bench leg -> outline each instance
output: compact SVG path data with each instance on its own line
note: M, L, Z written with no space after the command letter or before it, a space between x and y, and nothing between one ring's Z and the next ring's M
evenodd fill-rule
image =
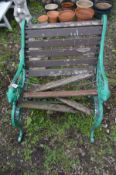
M5 24L5 26L10 30L12 30L12 28L7 18L6 17L6 16L3 17Z
M91 133L90 140L91 138L91 143L94 143L94 133L95 129L99 127L102 122L103 118L103 102L101 102L98 98L98 96L94 97L95 111L95 117L93 125L91 129Z
M18 129L19 131L18 142L21 142L22 140L23 135L23 131L21 123L20 114L20 107L19 109L16 105L16 103L13 103L11 116L11 120L12 126Z

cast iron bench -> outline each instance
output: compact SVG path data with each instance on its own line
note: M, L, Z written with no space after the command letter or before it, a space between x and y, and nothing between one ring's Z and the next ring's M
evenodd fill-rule
M103 117L103 103L109 98L110 94L108 83L105 73L103 60L104 56L104 48L105 38L107 26L107 16L103 15L101 20L97 20L81 22L55 23L57 24L34 24L30 26L26 25L26 21L22 21L21 30L21 39L20 62L16 73L8 89L7 96L9 102L12 106L12 110L11 114L12 118L12 125L20 130L18 139L19 143L22 139L23 133L20 117L20 108L28 108L46 110L51 110L56 111L77 113L79 111L83 112L88 115L94 115L95 117L90 136L92 142L94 142L94 130L101 124ZM93 110L88 107L83 105L78 102L78 98L86 96L94 100L94 104L95 114L93 114ZM33 84L33 78L36 79L36 83ZM85 83L87 80L87 84Z

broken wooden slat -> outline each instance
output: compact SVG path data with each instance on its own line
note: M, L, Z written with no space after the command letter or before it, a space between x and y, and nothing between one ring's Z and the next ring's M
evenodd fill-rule
M23 108L35 109L48 110L56 111L61 112L67 112L76 113L76 110L72 109L72 108L67 106L67 105L53 104L47 104L43 103L45 104L38 102L22 102L24 103L20 104L20 107Z
M99 44L100 40L100 39L99 35L98 37L89 38L85 37L87 38L80 38L76 39L76 38L71 39L73 38L67 39L57 39L43 40L45 39L41 40L31 40L33 41L28 40L26 41L27 47L32 48L39 48L44 47L42 48L55 47L65 47L69 46L76 47L74 46L79 47L82 45L83 46L89 46L93 47L95 45Z
M51 97L51 98L54 97L52 98L57 97L62 97L77 96L84 96L93 95L97 95L97 91L94 89L90 90L86 90L72 91L53 91L39 92L24 92L23 97L26 98L44 98L48 97L46 98Z
M91 73L87 73L85 74L80 74L80 75L67 78L58 80L57 81L53 81L43 85L39 85L37 88L37 85L35 89L33 86L33 89L35 92L49 90L47 89L52 89L60 86L60 87L68 84L71 83L84 79L89 78L94 75Z
M34 31L30 29L26 30L25 33L27 37L28 38L47 37L53 37L68 36L66 37L71 36L71 37L74 36L72 37L81 36L86 36L91 35L89 36L96 35L101 35L101 33L102 27L100 26L84 26L86 27L81 27L75 28L77 27L68 28L70 27L66 28L54 29L53 28L49 29L35 29Z
M78 68L71 68L57 69L34 69L30 68L28 71L29 76L33 76L37 77L42 76L50 76L52 77L64 75L66 76L77 75L84 73L93 72L94 70L93 68L89 69L91 68L86 69Z
M62 66L73 66L81 64L83 64L96 65L97 63L97 58L84 58L82 59L69 59L61 60L63 59L57 60L32 60L28 62L30 68L33 67L31 68L36 67L47 67Z
M86 114L90 115L91 113L92 115L92 110L77 102L67 99L61 98L57 98L58 100L70 106L71 107L73 107L75 109L85 113Z

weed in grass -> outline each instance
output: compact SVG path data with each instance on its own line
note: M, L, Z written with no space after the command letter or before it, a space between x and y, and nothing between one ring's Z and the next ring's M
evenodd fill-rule
M79 165L80 161L79 162L79 158L76 154L75 158L73 154L72 156L71 150L73 145L68 143L68 150L65 145L55 146L52 148L48 147L50 146L45 145L44 147L45 151L45 155L44 160L45 158L44 164L44 168L45 166L46 171L51 172L53 175L56 171L60 171L59 172L63 170L64 170L64 172L70 173L71 169L75 168L74 167Z
M30 147L26 147L28 148L25 148L23 155L25 160L27 160L25 161L31 160L32 150Z

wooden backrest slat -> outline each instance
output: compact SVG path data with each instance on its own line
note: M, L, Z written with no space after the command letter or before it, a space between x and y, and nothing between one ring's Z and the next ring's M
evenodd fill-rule
M31 68L36 67L47 67L45 68L52 67L65 66L69 67L67 66L74 66L82 64L96 65L97 63L97 58L84 58L80 59L67 59L63 60L61 59L57 60L59 59L55 60L32 60L28 62L30 63L28 63L30 68L33 67Z
M34 38L41 37L39 38L46 37L57 37L55 36L60 37L65 36L69 37L70 36L78 37L76 36L81 36L85 35L86 36L91 35L89 36L93 35L97 35L101 34L101 32L102 26L84 26L86 27L81 27L75 28L77 27L67 28L58 28L52 29L54 28L48 29L36 29L32 30L30 29L26 30L26 37L30 38Z
M32 29L30 30L39 29L47 29L51 28L49 29L54 28L54 29L57 28L64 28L69 27L67 28L78 27L82 26L80 27L93 26L98 26L102 25L102 21L100 20L92 20L88 21L82 21L74 22L76 21L72 22L68 22L56 23L49 23L45 24L47 23L37 24L31 24L25 28L27 29L25 30Z
M91 71L92 72L95 70L92 68L82 68L84 69L80 68L70 68L56 69L43 69L45 68L41 69L36 69L30 68L28 71L28 75L31 76L36 76L34 77L43 76L50 76L52 77L64 75L67 76L77 75L81 73L86 73Z
M74 56L79 55L77 56L81 55L80 56L84 55L85 56L91 53L95 53L99 50L97 49L99 48L95 47L90 48L92 47L87 47L83 48L79 47L81 48L71 48L63 49L65 48L61 49L52 49L54 50L50 49L43 50L39 49L41 50L37 49L36 50L32 49L34 50L30 50L27 52L27 56L28 55L31 57L35 57L39 56L40 58L40 56L47 57L51 57L58 56L56 57L69 56Z
M60 39L51 39L35 40L36 39L30 40L26 40L27 47L30 48L39 48L43 47L41 48L56 47L65 47L69 46L70 48L70 46L75 47L80 47L81 45L84 46L91 46L91 47L99 44L100 40L100 36L96 36L98 37L89 38L85 37L87 38L79 38L81 39L77 38L79 39L72 38L68 39L70 38L66 39L67 38L63 39L62 38Z

